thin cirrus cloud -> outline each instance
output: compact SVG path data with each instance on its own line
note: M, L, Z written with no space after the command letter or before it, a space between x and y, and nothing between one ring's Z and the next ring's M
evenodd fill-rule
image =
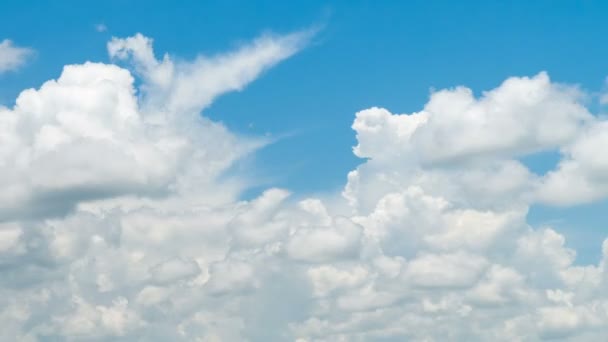
M15 45L10 39L5 39L0 42L0 75L9 71L13 71L18 69L24 65L29 57L33 54L33 50L29 48L21 47Z
M608 138L608 125L584 106L582 90L554 82L543 72L531 77L512 77L476 99L466 86L436 91L419 113L395 114L378 107L357 112L352 126L358 139L353 153L366 160L349 174L343 192L322 198L293 199L288 190L271 188L249 202L238 199L247 183L238 177L220 177L232 164L269 142L262 138L243 137L199 114L220 94L240 90L276 64L304 49L315 33L304 31L286 35L265 35L231 52L184 61L167 54L157 58L151 39L140 34L125 38L114 38L107 44L112 63L67 64L59 77L20 94L13 108L0 108L0 270L0 339L14 340L279 341L455 340L508 341L558 338L595 341L605 336L608 317L607 276L608 242L603 243L603 257L596 265L574 265L576 251L566 247L565 238L549 227L531 227L526 221L527 210L535 203L570 205L607 197L606 158L596 152ZM518 160L524 154L559 149L563 157L555 170L537 176Z

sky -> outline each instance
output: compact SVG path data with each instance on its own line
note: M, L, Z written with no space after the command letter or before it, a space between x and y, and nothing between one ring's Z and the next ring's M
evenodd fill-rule
M602 151L608 142L607 97L606 1L180 1L21 1L0 4L0 187L0 309L0 339L45 340L358 341L539 340L556 338L593 341L604 335L608 314L605 262L608 254L605 214L608 210L608 159Z

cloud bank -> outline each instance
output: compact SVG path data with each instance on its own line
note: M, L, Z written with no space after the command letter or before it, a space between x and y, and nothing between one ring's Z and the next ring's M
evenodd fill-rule
M301 50L311 37L310 31L281 36L265 35L231 52L184 61L167 54L156 58L151 39L141 35L110 40L107 51L115 64L93 63L66 66L59 77L20 94L13 108L0 108L0 247L0 339L24 341L50 340L149 341L404 341L506 341L555 339L596 341L607 335L608 305L608 241L602 245L603 257L596 265L574 265L576 252L566 246L565 238L549 227L532 227L525 221L529 207L536 203L565 206L590 202L608 196L608 156L597 152L608 143L608 123L586 109L587 95L575 86L553 83L545 72L531 77L513 77L477 98L465 87L435 91L420 112L396 115L380 107L357 112L352 126L358 138L354 153L365 161L349 174L342 193L324 198L295 199L288 190L271 188L248 202L238 198L247 185L244 176L225 177L226 169L267 142L261 138L242 137L199 114L220 94L242 89L269 68ZM518 160L529 153L558 150L563 157L555 169L544 175L535 174Z

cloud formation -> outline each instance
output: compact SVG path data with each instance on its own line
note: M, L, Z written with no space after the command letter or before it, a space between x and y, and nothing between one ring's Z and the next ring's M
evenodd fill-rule
M5 39L0 42L0 74L18 69L26 62L28 57L34 52L31 49L22 47L15 46L11 40Z
M271 188L249 201L238 200L247 183L241 176L224 177L226 169L267 142L263 139L241 137L199 114L221 93L241 90L266 70L303 48L312 35L308 31L281 36L267 35L226 54L183 61L167 54L157 59L150 39L142 35L112 39L107 47L114 64L92 63L66 66L58 79L20 93L14 108L0 108L0 216L0 339L18 340L275 341L461 340L500 341L560 339L597 341L606 335L608 315L607 279L608 241L602 245L603 257L596 265L574 265L576 251L568 248L564 237L549 227L531 227L526 221L527 210L537 202L566 205L599 199L608 195L607 160L596 151L608 137L608 125L585 108L585 94L575 87L552 82L545 72L532 77L513 77L477 98L465 86L434 92L421 112L397 115L378 107L357 112L353 125L358 140L353 153L367 160L349 173L343 192L330 197L295 200L288 190ZM544 175L535 174L519 161L523 155L557 149L563 156L557 168Z

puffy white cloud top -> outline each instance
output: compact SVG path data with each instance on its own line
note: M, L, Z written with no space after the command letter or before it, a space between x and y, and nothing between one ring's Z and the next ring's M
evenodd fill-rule
M532 227L525 221L529 207L536 203L567 205L588 202L608 196L608 155L600 152L608 142L608 122L591 114L584 105L586 94L575 87L551 82L546 72L532 77L512 78L477 98L465 87L436 91L419 113L395 114L378 107L357 112L353 125L358 141L353 153L367 160L349 174L341 195L293 200L285 189L270 189L251 201L238 200L247 182L239 176L224 177L226 169L267 141L242 137L199 115L213 100L224 92L240 90L264 71L303 48L312 35L310 31L281 36L266 35L230 53L184 61L165 55L159 60L152 49L152 40L142 35L109 41L108 51L115 64L89 63L66 66L58 78L22 92L13 108L0 107L0 267L0 340L23 341L51 340L150 341L348 341L530 341L558 338L598 342L608 334L608 242L603 243L603 259L594 265L574 265L576 251L567 248L564 237L549 227ZM558 149L563 157L556 168L545 175L535 174L518 160L525 154Z

